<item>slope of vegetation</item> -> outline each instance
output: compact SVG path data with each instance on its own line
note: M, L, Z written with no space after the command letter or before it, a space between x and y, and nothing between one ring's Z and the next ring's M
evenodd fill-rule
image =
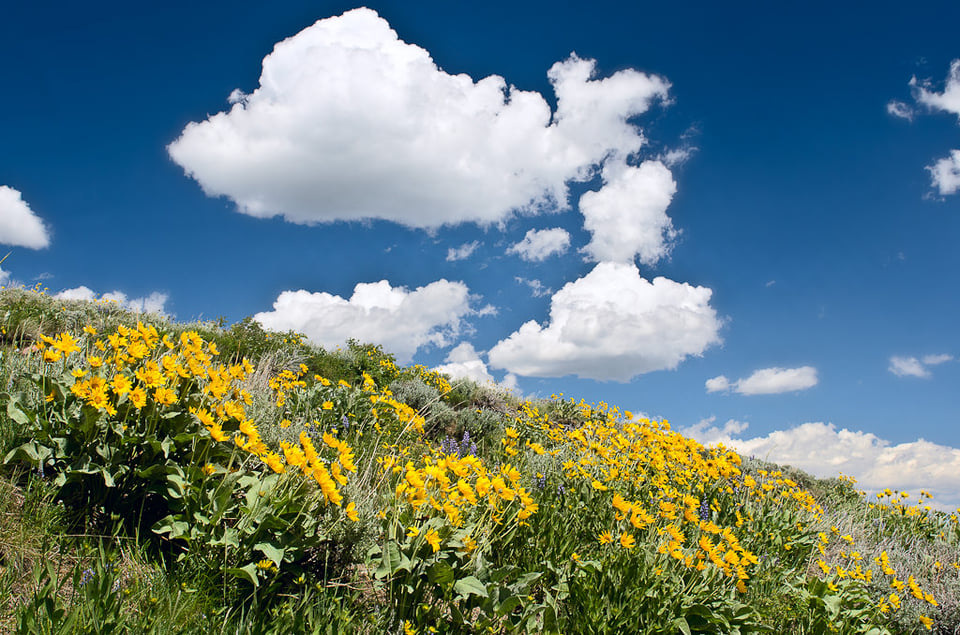
M818 480L796 470L753 461L723 447L706 447L673 431L667 422L642 419L604 403L590 404L569 399L525 400L491 386L451 380L424 367L401 367L379 347L354 343L332 352L310 345L299 335L264 332L254 321L185 324L124 311L114 304L55 300L36 290L0 290L0 457L0 629L5 632L366 633L760 633L954 633L960 626L960 518L931 509L927 496L888 491L867 499L849 478Z

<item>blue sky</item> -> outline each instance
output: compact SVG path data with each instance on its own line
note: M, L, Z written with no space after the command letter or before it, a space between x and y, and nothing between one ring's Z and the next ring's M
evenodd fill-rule
M751 454L792 463L822 475L852 473L867 488L930 489L942 505L960 505L960 352L956 318L960 310L960 83L960 7L951 2L873 4L870 13L818 2L796 7L755 3L564 3L373 2L368 4L235 2L167 3L160 10L122 3L13 6L0 24L0 54L6 62L0 113L0 243L13 252L0 273L7 284L42 284L69 297L104 296L185 319L254 316L270 327L298 329L329 348L349 337L379 341L401 358L505 383L530 396L556 393L614 404L663 419L706 442L725 441Z

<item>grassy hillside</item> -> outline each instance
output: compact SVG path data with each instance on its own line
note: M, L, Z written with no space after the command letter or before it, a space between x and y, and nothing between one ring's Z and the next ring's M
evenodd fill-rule
M954 633L960 626L960 518L930 509L924 493L887 492L868 498L847 478L819 480L797 470L744 458L723 447L708 448L671 430L668 423L641 419L606 403L589 404L571 399L525 400L496 388L450 379L422 367L401 367L380 347L355 343L334 352L311 346L295 333L266 333L255 322L178 324L161 316L131 314L112 304L54 300L35 290L7 289L0 292L0 457L0 629L5 632L368 633L755 633Z

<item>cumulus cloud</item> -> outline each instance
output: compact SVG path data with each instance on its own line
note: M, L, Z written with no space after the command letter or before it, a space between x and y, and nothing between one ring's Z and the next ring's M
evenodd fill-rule
M470 343L463 342L451 350L445 360L445 364L438 366L435 370L448 375L453 379L468 379L481 384L491 383L503 389L518 392L518 378L513 373L507 373L501 381L497 382L493 375L489 373L487 366L480 357L478 353Z
M915 357L896 356L892 356L889 361L888 370L899 377L910 376L924 378L929 378L931 373L928 367L938 365L944 363L953 359L952 355L942 354L924 356L921 360Z
M467 286L461 282L452 282L442 279L411 291L403 287L393 287L386 279L373 283L358 283L349 299L323 292L312 293L305 290L283 291L274 303L272 311L257 313L253 318L266 328L279 331L295 330L304 334L313 342L331 348L345 344L350 339L382 345L402 362L407 363L419 348L427 345L448 346L461 330L465 316L473 314Z
M713 425L716 420L716 416L710 416L693 425L679 430L680 434L697 440L701 443L706 445L715 443L727 439L733 435L737 435L745 431L749 427L749 423L739 421L734 419L730 419L722 426L718 427Z
M721 375L707 380L706 379L705 386L708 393L726 391L730 389L730 382L726 376Z
M465 222L489 224L501 221L516 211L535 212L543 208L567 207L567 182L588 179L608 156L635 153L645 143L642 132L632 121L656 100L666 101L670 84L664 79L627 69L605 78L595 78L595 62L572 55L551 67L547 74L558 102L554 112L541 94L509 87L503 78L494 75L479 80L442 71L424 48L404 42L376 12L363 8L320 21L279 43L263 61L259 87L248 95L236 89L229 98L231 109L189 124L168 148L171 158L211 196L225 196L234 201L240 212L258 217L282 216L291 222L307 224L345 220L384 219L413 227L430 228Z
M112 301L129 310L142 313L165 313L165 303L169 298L168 294L155 291L145 297L130 298L123 292L117 290L99 295L85 285L74 288L63 290L53 296L61 299L93 301L97 300Z
M0 188L0 244L38 249L48 247L50 242L49 231L40 218L33 212L28 204L23 200L21 192L3 184Z
M793 392L810 388L818 384L817 370L813 367L804 366L797 368L784 368L774 367L757 370L748 377L732 383L723 375L706 380L706 386L707 392L714 392L732 390L743 395L774 394Z
M934 111L938 110L957 115L960 123L960 59L952 60L943 92L936 92L930 80L919 80L914 76L909 83L916 101ZM926 167L931 176L931 182L941 196L955 194L960 188L960 150L953 149L947 157L938 160ZM891 101L887 111L898 116L913 115L913 110L901 102Z
M530 321L490 350L487 357L492 368L503 368L522 376L557 377L573 374L587 378L624 381L642 373L675 368L688 356L701 354L708 347L719 342L720 321L710 304L711 290L659 277L650 282L642 277L634 264L605 262L599 264L586 276L566 285L551 297L550 320L544 325Z
M584 228L592 233L592 240L582 250L594 261L631 261L638 255L642 263L652 265L669 253L672 239L677 235L666 211L676 191L676 185L668 168L659 161L645 161L638 167L629 166L624 160L612 160L605 164L602 171L603 185L599 191L588 191L580 197L579 208L584 217Z
M11 275L9 271L6 271L1 268L0 269L0 284L4 284L5 285L10 278Z
M937 188L940 195L944 196L956 193L960 188L960 150L952 150L949 156L939 160L926 168L930 173L933 186Z
M480 241L471 241L473 242L466 243L456 248L449 248L446 258L447 261L455 261L464 260L470 257L473 253L480 245Z
M836 428L833 423L811 422L788 430L776 431L764 436L747 439L733 438L738 433L704 425L692 435L702 442L724 444L742 454L781 464L792 465L822 478L836 476L841 472L855 477L860 487L869 491L877 491L888 487L916 493L921 488L931 492L941 508L955 509L960 503L960 449L936 444L923 440L894 444L871 433Z
M541 230L530 229L521 241L509 247L506 253L519 255L521 259L532 262L542 261L551 256L564 253L570 245L570 236L568 232L560 227Z
M909 84L915 89L915 97L918 102L927 106L933 110L940 110L957 115L960 121L960 59L956 59L951 62L943 93L939 93L933 90L931 81L919 81L914 77Z
M445 359L446 363L436 368L439 372L444 373L455 379L469 379L481 384L495 381L493 376L489 373L486 365L471 344L467 342L463 342L451 350Z

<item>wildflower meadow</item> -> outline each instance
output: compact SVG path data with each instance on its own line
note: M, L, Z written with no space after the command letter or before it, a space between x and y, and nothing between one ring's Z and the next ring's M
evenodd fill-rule
M798 470L744 457L723 446L707 447L674 431L667 421L649 420L612 405L567 398L527 399L495 386L453 380L422 366L404 367L379 346L355 342L328 352L295 333L268 333L253 321L179 323L159 315L132 314L113 303L55 300L38 288L0 291L1 469L0 524L0 631L22 633L686 633L956 633L960 627L960 516L934 509L926 492L860 492L851 477L816 479Z

